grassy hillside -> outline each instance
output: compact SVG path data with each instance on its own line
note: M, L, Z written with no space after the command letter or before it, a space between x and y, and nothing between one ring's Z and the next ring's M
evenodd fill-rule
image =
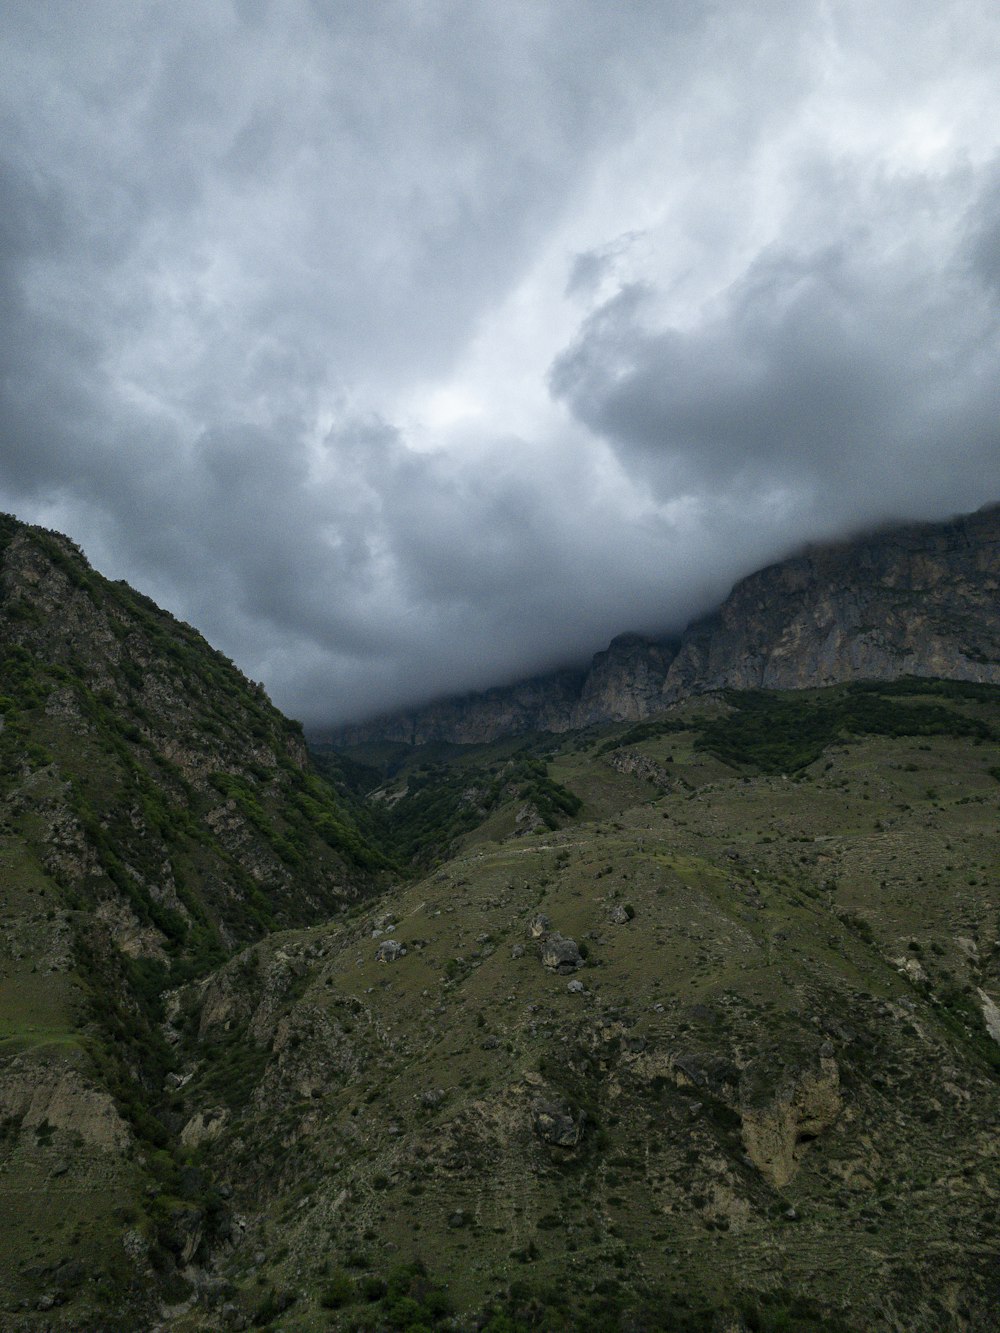
M997 774L1000 691L919 683L874 690L846 687L799 696L731 695L684 704L654 724L538 740L530 761L502 746L425 759L417 752L381 790L381 800L433 778L456 853L381 901L354 909L335 925L273 936L177 999L185 1084L181 1094L202 1163L230 1188L244 1227L217 1255L227 1287L214 1310L197 1307L173 1326L203 1330L222 1317L294 1329L444 1327L523 1328L988 1329L998 1304L996 1118L1000 1109ZM544 781L580 803L526 832L517 782L469 828L454 825L472 784L521 762L544 766ZM552 971L552 934L577 943L580 967Z
M427 1329L790 1330L980 1330L996 1326L1000 1085L1000 689L923 680L778 694L729 692L697 698L643 723L479 745L323 751L311 765L300 731L196 633L123 585L104 581L64 537L0 520L0 1323L5 1330Z
M177 1057L161 1031L164 992L211 971L243 945L273 930L328 918L370 890L386 862L355 824L344 800L309 765L301 732L202 637L126 586L102 579L66 538L0 518L0 915L0 1289L8 1312L37 1309L44 1323L65 1307L69 1327L108 1327L106 1313L155 1310L157 1290L187 1289L178 1273L193 1238L206 1245L213 1235L211 1182L181 1177L169 1082Z

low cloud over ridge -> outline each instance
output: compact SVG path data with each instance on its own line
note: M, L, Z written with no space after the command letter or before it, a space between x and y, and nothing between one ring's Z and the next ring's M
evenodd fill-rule
M894 518L938 518L1000 498L1000 433L995 406L1000 348L999 14L986 2L947 12L926 2L880 6L765 3L738 17L697 2L612 8L597 2L340 6L232 4L116 5L11 4L0 22L8 78L0 110L6 207L1 222L0 504L71 533L106 572L129 579L200 628L293 713L312 723L340 721L584 659L620 630L672 631L722 596L734 578L804 542Z

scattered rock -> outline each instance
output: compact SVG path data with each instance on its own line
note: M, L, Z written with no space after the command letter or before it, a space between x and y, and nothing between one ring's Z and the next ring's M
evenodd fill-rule
M609 919L612 924L617 925L624 925L634 918L634 912L625 906L618 904L611 909L609 915Z
M566 989L571 993L577 994L585 992L585 986L580 980L574 979L569 982Z
M541 938L547 934L551 927L550 919L544 913L539 913L532 918L528 926L528 932L530 937L536 939Z
M395 961L402 957L406 954L406 948L398 940L388 939L381 942L377 947L375 955L376 961L386 963Z
M523 957L525 952L525 947L521 944L515 944L512 949L511 954L511 959L517 959Z

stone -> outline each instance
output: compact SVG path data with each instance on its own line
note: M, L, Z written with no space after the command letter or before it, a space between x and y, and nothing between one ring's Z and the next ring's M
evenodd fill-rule
M553 933L544 942L541 949L541 961L548 970L563 974L571 973L582 966L583 960L576 942L570 938Z
M576 1147L582 1138L585 1117L583 1113L576 1117L570 1108L562 1104L539 1100L533 1103L531 1110L532 1128L537 1137L549 1145L566 1148Z
M219 1137L229 1118L230 1112L225 1108L213 1108L197 1112L185 1125L180 1134L181 1142L185 1147L196 1148Z
M628 924L634 914L630 915L628 909L621 904L617 904L611 910L609 914L609 919L612 924L617 925L623 925Z
M406 955L406 948L396 939L386 939L378 945L375 955L376 961L386 963L393 962Z
M568 992L575 994L583 993L586 990L584 985L579 979L574 979L569 982L567 986Z
M515 944L512 949L511 954L511 959L517 959L523 957L525 952L525 947L521 944Z

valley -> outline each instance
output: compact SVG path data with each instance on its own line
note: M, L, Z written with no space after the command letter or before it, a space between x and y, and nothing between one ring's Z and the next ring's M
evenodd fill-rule
M0 1317L4 1329L456 1329L899 1330L990 1330L998 1304L998 1116L1000 1112L1000 686L920 675L788 691L706 689L644 716L464 744L369 738L345 749L303 734L193 631L92 570L66 539L9 522L4 530L0 1030Z

